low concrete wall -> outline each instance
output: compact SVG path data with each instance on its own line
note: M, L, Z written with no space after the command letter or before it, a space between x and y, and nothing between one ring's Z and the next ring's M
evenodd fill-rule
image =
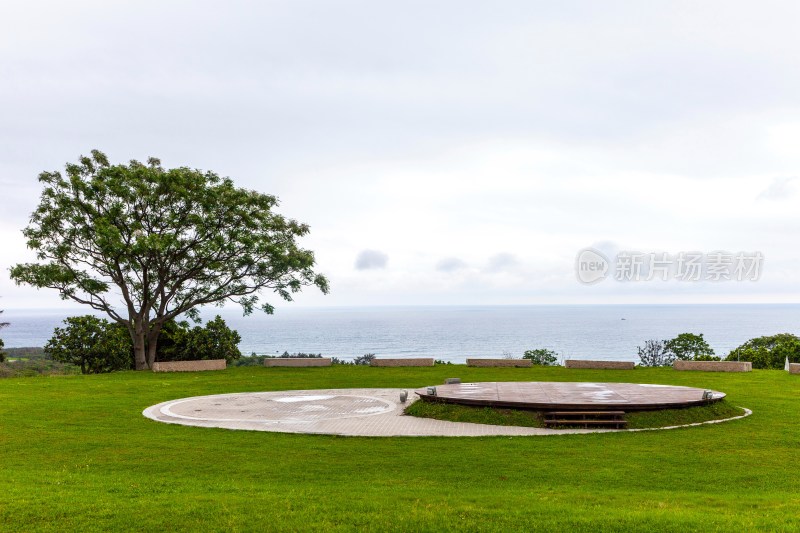
M332 362L331 358L269 358L264 360L264 367L318 367L331 366Z
M565 361L566 368L579 369L602 369L625 370L631 370L635 369L635 362L619 361L580 360L575 360L571 359Z
M434 366L434 358L376 358L370 362L370 366L385 367L421 366Z
M217 370L222 370L226 369L226 363L225 359L218 359L216 360L197 360L183 361L161 362L155 362L152 367L153 372L191 372Z
M789 368L789 373L792 374L800 374L800 363L790 363Z
M748 372L752 371L752 362L722 361L690 361L676 360L673 364L674 370L689 371L729 372Z
M471 359L469 357L466 361L468 366L477 367L531 367L532 361L528 359L502 359L480 358L475 358Z

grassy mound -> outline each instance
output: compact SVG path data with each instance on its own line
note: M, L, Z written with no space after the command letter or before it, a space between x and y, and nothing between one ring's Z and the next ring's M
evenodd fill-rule
M405 415L449 421L507 426L544 427L540 414L534 411L529 411L488 407L469 406L439 402L433 402L418 400L405 409Z
M540 412L498 408L468 406L439 402L417 401L405 409L406 415L450 421L508 426L545 427ZM744 410L723 400L706 406L700 406L681 409L672 409L656 411L627 413L625 417L631 429L659 428L732 418L744 414Z
M706 406L701 406L679 409L668 409L664 410L627 413L625 417L628 422L629 429L659 428L684 425L717 420L723 420L745 415L744 409L730 404L726 399Z

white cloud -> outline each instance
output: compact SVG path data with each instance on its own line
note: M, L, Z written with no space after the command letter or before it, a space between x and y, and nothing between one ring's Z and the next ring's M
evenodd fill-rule
M388 257L385 253L375 250L363 250L358 255L355 262L355 268L358 270L365 270L382 269L386 268L388 261Z
M520 263L518 258L512 254L508 253L501 253L490 257L487 263L486 271L492 273L509 271L514 269L519 266Z
M455 2L429 3L414 1L396 4L357 1L266 4L233 1L222 11L212 2L101 4L93 2L10 4L0 7L6 26L0 37L0 187L0 222L4 267L31 257L19 235L41 190L34 179L97 146L117 162L159 155L167 166L187 165L229 175L240 185L279 195L282 212L313 227L304 245L316 252L319 269L332 277L332 295L301 294L298 303L329 305L372 303L512 303L798 299L800 284L793 273L800 256L794 245L800 225L793 202L763 201L792 195L794 180L800 166L800 37L794 27L800 7L789 3L712 2L671 4L510 2L499 5ZM578 287L572 270L576 252L590 245L606 251L760 250L767 265L762 281L751 285L656 287L645 285ZM16 287L3 277L0 290L8 307L59 301L54 294ZM381 249L361 259L367 242Z
M436 270L442 272L453 272L467 268L467 263L460 259L456 257L449 257L441 260L436 264Z

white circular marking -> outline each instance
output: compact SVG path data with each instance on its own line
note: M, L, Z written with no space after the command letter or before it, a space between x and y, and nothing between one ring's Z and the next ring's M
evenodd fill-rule
M240 413L246 413L244 417L187 415L175 410L180 406L184 406L184 412L187 404L195 402L199 405L206 401L207 397L188 398L167 403L159 409L161 414L183 420L203 422L233 422L271 424L292 423L313 423L328 420L363 417L377 415L394 411L398 405L387 400L371 396L343 395L316 395L284 397L278 399L266 397L269 393L250 393L253 400L267 400L259 403L241 403L241 395L223 397L214 405L224 408L238 407ZM319 402L329 402L329 405L299 405L295 407L286 406L276 409L270 407L268 402L278 402L289 399L280 403L290 404L313 400ZM353 404L365 404L373 404L372 406L355 409ZM202 412L202 409L193 409L192 412ZM253 414L256 418L250 418Z
M308 395L306 396L294 396L277 398L271 399L274 401L284 403L289 403L320 400L325 400L329 399L334 398L334 396L328 395Z

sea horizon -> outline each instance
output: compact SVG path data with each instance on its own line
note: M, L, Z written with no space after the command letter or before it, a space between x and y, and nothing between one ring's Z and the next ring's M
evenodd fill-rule
M719 356L725 357L730 350L753 337L783 333L800 334L800 304L782 303L713 303L709 304L555 304L507 305L399 305L377 306L282 306L271 316L259 311L245 317L237 307L203 308L200 315L206 320L218 314L243 337L239 347L243 354L277 355L286 351L312 353L348 359L372 352L381 357L429 357L460 364L470 357L521 357L526 349L545 348L558 352L560 360L573 358L638 361L636 348L649 339L669 339L684 331L703 335ZM42 346L66 317L87 314L104 315L87 309L28 309L5 309L1 319L11 324L1 334L7 348Z

